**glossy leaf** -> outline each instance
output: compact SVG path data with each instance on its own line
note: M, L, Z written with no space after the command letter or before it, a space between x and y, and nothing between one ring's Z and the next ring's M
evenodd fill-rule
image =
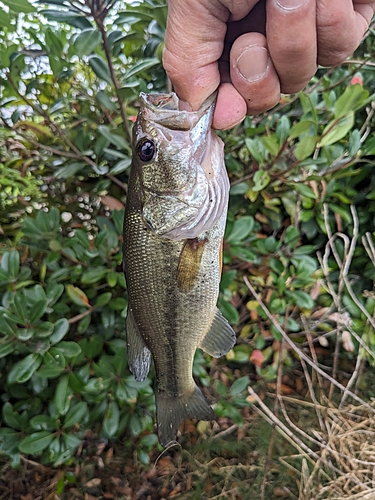
M103 421L103 432L109 439L115 436L117 432L119 423L119 415L120 415L118 406L115 401L111 401L107 406L107 407Z
M86 402L82 401L72 407L68 412L65 417L64 423L64 427L66 428L74 426L82 422L88 415L88 406Z
M240 242L246 239L252 231L254 227L254 218L251 216L243 216L235 221L235 222L230 233L226 238L227 243L231 243Z
M69 323L67 319L65 318L61 318L63 319L60 319L55 322L53 332L49 339L51 345L57 344L59 342L64 338L67 333L69 329Z
M37 353L33 353L28 355L13 365L8 374L8 383L11 384L17 383L21 384L25 382L30 379L33 374L39 367L42 361L42 357Z
M336 119L329 122L325 128L324 128L322 136L320 140L319 145L321 147L327 146L335 143L344 138L353 127L354 125L354 112L350 112L343 117L337 120Z
M73 285L70 284L66 286L66 290L68 295L73 302L77 305L81 306L90 307L89 301L86 294L79 288Z
M36 8L30 3L26 0L4 0L2 3L6 5L12 11L18 13L28 13L35 12Z
M19 448L22 453L33 455L38 455L42 451L47 448L53 439L54 435L49 432L51 431L39 431L41 432L36 432L29 435L24 438L19 445Z
M60 415L65 415L69 409L70 405L70 400L72 395L72 391L69 385L69 379L68 375L64 375L59 381L56 388L54 398L53 400L57 411Z
M108 65L100 56L96 55L93 55L89 57L89 64L96 75L99 78L107 83L111 85L113 84L109 70Z
M87 28L79 33L77 37L74 42L74 46L78 56L82 57L84 55L88 55L92 53L101 41L101 36L100 31L96 28Z

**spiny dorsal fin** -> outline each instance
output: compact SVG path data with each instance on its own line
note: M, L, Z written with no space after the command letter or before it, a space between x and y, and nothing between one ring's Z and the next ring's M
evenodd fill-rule
M131 308L129 305L128 309L126 321L127 349L128 362L129 368L137 381L143 381L147 376L149 371L151 359L151 354L149 350L146 346L135 322Z
M200 348L210 355L217 358L222 356L230 351L236 342L236 336L231 326L218 309L217 308L213 321L209 330L204 337L199 345Z
M179 290L183 292L189 292L194 286L198 273L203 254L204 246L207 240L205 239L199 240L197 238L186 240L181 252L179 260L177 279Z

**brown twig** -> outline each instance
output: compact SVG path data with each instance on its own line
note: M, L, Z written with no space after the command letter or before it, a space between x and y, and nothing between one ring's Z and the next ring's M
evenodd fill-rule
M103 20L102 16L98 16L92 7L91 11L97 25L101 33L103 44L103 46L107 61L112 81L114 86L118 101L124 129L126 134L129 141L131 140L131 131L129 126L129 122L126 113L124 103L120 94L118 81L115 73L110 50L108 42L107 34L105 29Z
M305 360L313 369L319 373L325 378L331 382L342 391L345 392L345 387L341 383L334 379L318 366L300 349L297 346L289 337L276 320L265 305L261 298L250 283L245 275L244 281L247 286L252 294L263 310L268 318L279 332L285 340L288 345L297 353L299 357ZM368 409L371 413L375 413L375 409L351 391L348 391L348 395L353 399Z

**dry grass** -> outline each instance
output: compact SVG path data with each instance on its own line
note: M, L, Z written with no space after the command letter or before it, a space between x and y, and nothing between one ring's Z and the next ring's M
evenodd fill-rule
M282 396L281 391L281 369L279 373L274 405L272 411L253 389L249 387L250 399L255 403L254 409L261 416L296 449L296 454L279 458L297 478L299 494L297 500L375 500L375 400L365 401L358 395L358 387L366 360L374 361L375 355L362 333L354 331L350 316L343 304L344 295L349 296L366 318L366 327L375 332L375 321L354 293L348 277L351 263L359 237L359 227L356 211L352 206L353 234L351 238L341 232L332 233L329 221L328 210L325 206L324 214L328 240L324 253L318 256L324 276L320 284L332 297L332 305L324 314L336 323L333 333L336 337L332 371L328 374L315 353L314 341L320 340L311 318L302 318L306 342L304 346L297 346L275 319L247 279L245 281L250 291L272 323L282 336L284 345L299 357L308 387L308 401ZM354 350L352 339L358 341L359 347L352 374L341 384L339 365L340 349ZM375 265L375 246L370 235L366 234L362 242L371 262ZM329 261L332 257L336 262L340 272L336 285L331 282ZM300 422L295 421L297 415L310 415ZM344 250L342 255L339 251L337 244L339 239ZM266 500L263 489L260 500Z

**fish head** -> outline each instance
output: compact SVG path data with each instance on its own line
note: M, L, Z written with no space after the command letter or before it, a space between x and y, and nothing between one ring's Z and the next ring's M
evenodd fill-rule
M218 162L223 164L223 150L220 139L212 132L211 127L216 97L214 93L196 112L180 109L180 103L176 94L150 94L140 93L140 111L133 129L133 163L132 168L136 169L141 193L142 215L146 224L159 236L172 239L195 238L219 218L218 210L214 210L217 200L213 198L210 188L213 179L220 176L217 166ZM207 203L209 203L215 220L199 224L202 217L207 216ZM219 204L223 204L220 196Z

